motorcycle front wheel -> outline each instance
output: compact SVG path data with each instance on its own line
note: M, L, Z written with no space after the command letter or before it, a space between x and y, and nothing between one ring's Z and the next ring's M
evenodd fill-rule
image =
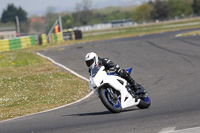
M119 99L113 96L114 95L110 93L107 89L108 88L103 88L99 90L99 92L100 98L102 102L107 109L113 113L118 113L120 112L122 108L121 109L121 104Z

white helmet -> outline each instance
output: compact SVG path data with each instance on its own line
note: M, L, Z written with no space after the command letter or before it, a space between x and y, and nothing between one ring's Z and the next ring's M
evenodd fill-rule
M92 67L97 66L98 62L98 57L96 53L92 52L88 53L87 53L85 57L85 61L87 66L91 68L94 68Z

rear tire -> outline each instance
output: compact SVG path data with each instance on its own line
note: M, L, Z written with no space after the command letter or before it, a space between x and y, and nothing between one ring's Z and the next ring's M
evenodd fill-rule
M121 109L121 104L119 100L120 99L112 99L111 95L106 88L103 88L99 90L99 92L100 98L102 102L107 109L113 113L118 113L120 112L122 108Z
M141 109L145 109L149 108L149 107L151 104L151 100L147 93L143 93L145 94L140 94L139 98L140 96L140 101L138 105L136 106Z

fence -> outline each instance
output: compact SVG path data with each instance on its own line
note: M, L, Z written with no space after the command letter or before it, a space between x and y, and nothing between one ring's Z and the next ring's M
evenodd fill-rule
M112 28L112 24L110 23L105 23L103 24L99 24L91 25L76 27L74 27L74 30L79 30L83 32L85 32L97 30L110 29Z
M89 25L77 27L74 27L74 30L81 30L83 32L93 31L98 30L102 30L121 27L126 27L134 25L134 22L131 20L123 19L121 20L115 20L104 23L97 24L93 25Z

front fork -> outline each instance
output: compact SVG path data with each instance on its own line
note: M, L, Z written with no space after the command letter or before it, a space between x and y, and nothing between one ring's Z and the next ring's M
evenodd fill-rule
M121 94L120 94L115 91L114 92L112 88L107 88L108 93L109 91L110 97L111 97L113 101L117 102L119 100L121 103Z
M110 95L113 99L117 99L117 93L116 95L113 91L113 89L109 88L107 88L107 90L110 94Z

